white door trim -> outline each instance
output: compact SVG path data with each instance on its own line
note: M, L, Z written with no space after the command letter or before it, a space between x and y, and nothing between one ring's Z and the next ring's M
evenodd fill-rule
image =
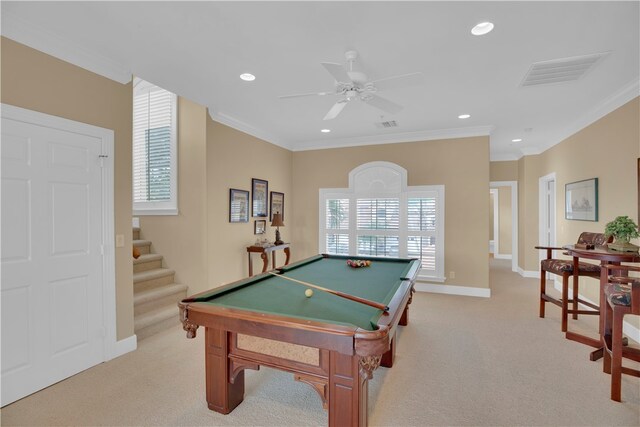
M556 235L555 218L552 224L548 224L547 217L546 215L549 208L548 200L546 196L548 182L554 181L553 192L554 200L557 199L556 182L556 173L554 172L539 178L539 226L538 224L539 234L538 245L544 245L555 246L556 242ZM547 229L551 226L551 241L547 243ZM539 260L542 260L545 256L545 251L539 251Z
M511 187L511 203L512 225L512 272L518 272L518 196L518 181L490 181L490 188L499 187Z
M114 225L114 134L113 130L103 128L59 117L30 110L2 103L0 112L2 117L21 122L37 125L42 125L53 128L83 134L101 139L103 160L102 175L102 201L103 205L102 220L103 274L103 324L105 337L103 351L104 362L118 356L116 337L116 305L115 282Z
M493 235L491 236L490 247L491 248L490 252L494 254L499 254L499 190L496 188L491 188L489 193L493 195Z

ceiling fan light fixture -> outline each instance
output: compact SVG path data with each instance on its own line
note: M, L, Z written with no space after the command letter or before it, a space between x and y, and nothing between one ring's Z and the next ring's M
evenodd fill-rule
M457 117L460 119L466 119L472 117L468 114L462 114Z
M244 81L253 81L256 79L255 75L254 75L250 73L242 73L240 76L240 78Z
M474 26L471 31L472 34L477 36L484 35L492 31L494 27L494 24L490 22L483 22Z

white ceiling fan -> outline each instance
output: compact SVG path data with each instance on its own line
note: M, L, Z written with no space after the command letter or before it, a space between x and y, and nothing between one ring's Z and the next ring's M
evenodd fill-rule
M338 95L344 97L336 102L322 120L331 120L338 116L348 102L357 99L388 113L394 114L400 111L404 107L377 95L378 91L418 85L422 83L424 77L421 72L417 72L369 81L366 74L360 71L354 71L353 66L359 54L355 51L347 51L345 55L347 62L346 68L341 64L321 62L325 69L335 78L335 89L330 91L279 96L280 99L310 96Z

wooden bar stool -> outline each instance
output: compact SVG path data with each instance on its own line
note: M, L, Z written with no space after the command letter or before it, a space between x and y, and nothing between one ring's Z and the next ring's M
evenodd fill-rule
M607 264L603 268L607 268L609 275L609 282L605 289L606 300L605 305L604 339L605 349L603 371L611 374L611 399L615 401L621 401L621 385L623 373L640 378L640 370L623 367L622 362L623 357L640 362L640 349L624 345L623 334L623 324L624 316L628 314L640 315L640 278L627 276L630 271L640 272L640 266Z
M540 296L539 317L545 318L545 303L549 302L561 307L562 311L561 316L561 329L563 333L567 331L568 315L570 312L575 320L579 314L592 315L599 314L599 306L579 298L579 292L578 285L574 283L572 299L569 299L568 294L569 280L573 275L574 264L572 260L552 258L552 251L557 250L564 250L559 247L555 247L535 246L536 249L546 250L546 258L541 261L540 272ZM603 233L582 232L579 237L577 244L600 246L612 241L612 237L607 238ZM547 272L562 276L562 285L561 298L557 299L551 296L546 293L546 274ZM583 262L578 262L578 275L599 279L600 275L600 265ZM590 308L587 310L582 310L578 309L578 304L582 304ZM569 310L569 302L573 304Z

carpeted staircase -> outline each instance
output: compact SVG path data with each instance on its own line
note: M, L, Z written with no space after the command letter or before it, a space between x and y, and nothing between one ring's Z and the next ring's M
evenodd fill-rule
M163 267L163 255L151 253L151 241L140 239L140 228L133 227L133 244L140 252L140 257L133 260L134 312L134 331L139 340L171 327L179 323L177 302L186 297L188 286L174 282L175 271L168 268Z

